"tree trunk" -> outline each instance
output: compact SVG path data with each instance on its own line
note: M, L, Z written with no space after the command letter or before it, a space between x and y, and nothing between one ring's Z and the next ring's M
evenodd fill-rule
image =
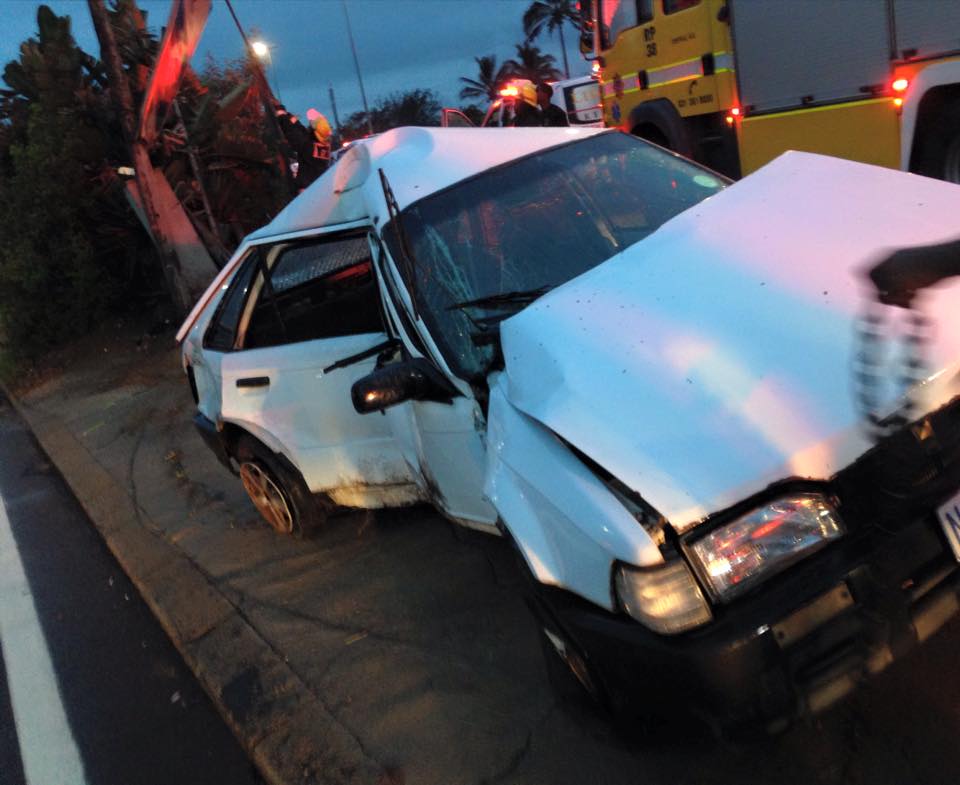
M569 80L570 76L569 67L563 32L563 22L558 28L559 32L564 64L565 78Z
M146 224L160 256L162 269L168 292L175 307L185 315L192 306L194 299L202 292L190 291L201 282L192 280L193 288L184 279L179 258L174 244L161 227L161 221L156 209L156 199L150 177L154 173L146 144L136 136L136 118L131 91L103 0L87 0L95 30L101 47L101 58L107 70L110 94L119 117L130 157L135 169L137 188ZM216 271L210 259L211 279ZM193 278L204 277L203 272L198 275ZM198 262L203 267L202 257Z

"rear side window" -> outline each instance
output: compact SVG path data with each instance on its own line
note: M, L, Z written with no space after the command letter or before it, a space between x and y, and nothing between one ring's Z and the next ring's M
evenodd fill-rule
M275 260L263 281L258 301L253 309L243 342L246 349L292 343L339 336L379 332L383 330L378 289L372 266L368 241L365 235L359 234L335 239L282 245Z
M234 348L239 322L251 283L259 264L259 250L255 249L250 252L229 284L227 290L219 304L204 337L203 344L205 348L221 351L229 351Z

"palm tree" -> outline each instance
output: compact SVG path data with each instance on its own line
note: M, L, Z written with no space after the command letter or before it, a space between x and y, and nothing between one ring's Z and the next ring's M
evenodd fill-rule
M545 30L551 35L555 30L559 33L566 77L569 78L570 74L563 32L564 25L569 23L578 28L580 21L575 2L571 0L534 0L523 14L523 28L528 41L534 40Z
M540 48L527 41L516 45L517 60L511 59L505 61L504 68L509 70L512 75L539 83L558 80L562 76L557 68L554 56L542 52Z
M497 68L495 54L475 58L479 70L477 79L465 77L460 77L460 81L465 85L461 90L459 95L461 99L477 98L492 101L499 97L499 91L501 84L510 78L511 72L506 63Z

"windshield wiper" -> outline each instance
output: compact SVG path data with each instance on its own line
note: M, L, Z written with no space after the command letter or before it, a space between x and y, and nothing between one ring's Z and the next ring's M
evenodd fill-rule
M554 287L546 285L534 289L505 292L486 296L457 303L447 306L446 310L454 310L472 307L489 307L493 308L517 305L523 306L529 304L542 296Z

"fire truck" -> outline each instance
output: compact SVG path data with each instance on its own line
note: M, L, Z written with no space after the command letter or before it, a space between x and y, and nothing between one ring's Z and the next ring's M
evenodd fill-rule
M583 3L581 49L600 77L604 121L690 157L734 177L750 173L787 149L821 153L919 173L960 183L960 0L593 0Z

